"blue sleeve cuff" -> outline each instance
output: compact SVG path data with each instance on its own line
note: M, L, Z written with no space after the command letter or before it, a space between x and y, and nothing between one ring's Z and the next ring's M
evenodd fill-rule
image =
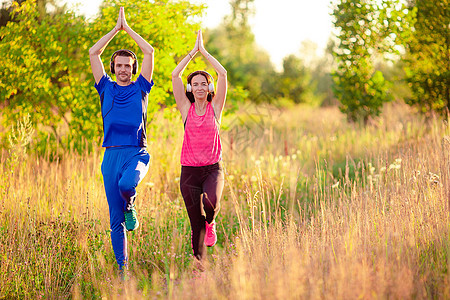
M153 86L154 86L154 82L152 78L150 82L140 74L137 80L137 81L141 87L144 92L149 93Z
M103 91L106 85L106 82L109 81L109 76L105 73L98 83L98 85L96 82L94 86L99 94L101 94Z

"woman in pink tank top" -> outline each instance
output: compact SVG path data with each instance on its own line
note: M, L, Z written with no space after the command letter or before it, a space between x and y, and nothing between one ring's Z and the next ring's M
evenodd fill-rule
M227 89L227 73L224 67L204 49L202 34L199 29L194 48L180 62L172 73L173 93L185 127L181 156L181 165L180 188L186 207L191 226L191 244L199 269L203 271L203 263L207 253L206 246L212 246L217 242L216 225L215 220L220 207L219 203L221 198L224 184L224 178L222 164L222 148L219 134L221 115L225 104ZM205 71L197 71L190 74L187 78L186 90L181 77L187 65L199 51L211 64L218 75L217 90L214 90L214 78Z

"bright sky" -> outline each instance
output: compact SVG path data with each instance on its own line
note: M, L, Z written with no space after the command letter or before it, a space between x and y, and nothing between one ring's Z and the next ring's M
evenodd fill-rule
M285 56L292 54L298 55L302 41L308 40L318 44L319 56L325 47L332 31L332 24L330 0L254 0L255 13L250 22L257 44L267 51L276 67L279 69ZM192 3L205 3L208 7L203 18L203 23L205 27L214 28L221 22L224 16L230 14L231 10L228 0L191 0ZM102 0L62 0L63 2L72 3L80 3L79 10L88 17L95 15Z

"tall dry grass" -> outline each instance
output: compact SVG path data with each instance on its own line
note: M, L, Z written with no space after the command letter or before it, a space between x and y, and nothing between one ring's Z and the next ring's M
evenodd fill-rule
M134 299L138 298L187 299L371 299L450 298L448 269L449 263L449 130L446 122L438 119L424 120L404 107L395 105L387 108L382 118L364 127L348 124L336 109L316 109L297 107L285 112L271 107L245 107L236 115L226 117L223 122L224 161L226 170L226 185L218 220L219 243L209 250L208 269L198 275L192 262L189 238L189 224L179 190L179 155L182 136L181 121L165 118L158 119L149 148L152 158L150 171L139 187L138 206L141 228L128 235L130 262L130 279L123 284L118 277L108 231L109 220L100 171L102 151L78 156L64 152L56 162L22 153L17 149L2 152L1 163L0 260L0 297L37 298L81 298Z

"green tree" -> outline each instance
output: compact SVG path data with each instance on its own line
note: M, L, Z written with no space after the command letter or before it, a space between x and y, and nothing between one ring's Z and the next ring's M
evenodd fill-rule
M63 13L67 9L65 4L62 5L55 0L36 0L36 4L39 11L40 15L50 15L52 16ZM12 17L11 13L13 9L12 0L8 1L3 1L0 10L0 27L4 26L11 21L16 21ZM27 0L16 0L19 5ZM51 11L47 11L47 7L51 7Z
M9 22L0 29L0 36L3 40L0 44L0 50L3 54L3 76L0 85L0 103L6 125L14 124L24 115L29 114L38 134L37 139L43 148L47 143L53 144L57 143L64 144L63 133L71 121L69 114L71 110L76 109L80 99L88 99L89 89L88 83L82 75L82 71L87 72L86 64L82 62L82 54L77 48L87 49L86 43L87 33L84 20L69 13L59 14L52 16L41 13L36 2L32 1L26 1L21 4L13 3L12 17L16 22ZM88 120L93 116L87 115Z
M312 94L313 86L309 70L305 67L303 61L292 53L283 59L283 72L277 75L277 83L276 88L278 95L295 103L312 103L313 93Z
M380 1L374 0L341 0L335 6L333 12L335 20L334 24L338 31L337 37L340 43L333 53L337 63L337 69L333 75L334 83L334 92L341 104L340 109L347 114L349 120L354 121L360 120L367 122L370 116L378 116L384 103L392 100L392 95L388 92L392 84L385 79L381 71L375 69L375 60L380 59L394 59L398 57L399 51L398 45L402 44L412 22L411 14L406 11L404 5L400 4L398 0L384 0Z
M331 105L338 105L337 101L333 94L331 72L335 69L332 52L333 46L333 41L331 38L326 48L321 55L318 52L318 47L316 43L307 40L302 42L299 55L304 63L304 67L306 68L310 83L308 83L310 94L303 97L307 98L309 103L326 106Z
M419 107L423 113L428 113L434 111L445 115L450 109L450 6L449 0L415 0L412 7L417 11L416 23L414 25L413 35L408 44L408 52L405 59L406 67L407 80L412 92L412 96L406 99L406 103Z
M48 16L41 13L35 1L29 0L20 4L13 2L12 16L15 22L8 22L6 26L0 28L0 50L3 54L2 67L2 79L0 83L0 102L5 128L11 125L28 113L37 133L36 142L40 151L45 151L48 144L52 147L74 148L81 152L86 146L99 145L102 137L102 129L99 99L94 87L94 82L89 63L88 50L102 35L113 27L116 21L119 6L125 6L130 25L156 49L155 60L157 67L154 74L155 86L150 96L149 102L148 119L150 123L155 112L162 107L174 105L171 93L170 75L177 62L177 58L186 54L195 40L195 31L199 27L192 19L201 13L203 7L191 5L186 1L173 2L168 0L152 2L142 0L120 1L105 1L99 18L88 24L83 17L78 17L69 12ZM109 45L102 57L107 73L109 64L110 55L119 48L128 48L133 50L142 61L141 53L132 39L125 35L117 35ZM197 64L203 65L200 60Z

